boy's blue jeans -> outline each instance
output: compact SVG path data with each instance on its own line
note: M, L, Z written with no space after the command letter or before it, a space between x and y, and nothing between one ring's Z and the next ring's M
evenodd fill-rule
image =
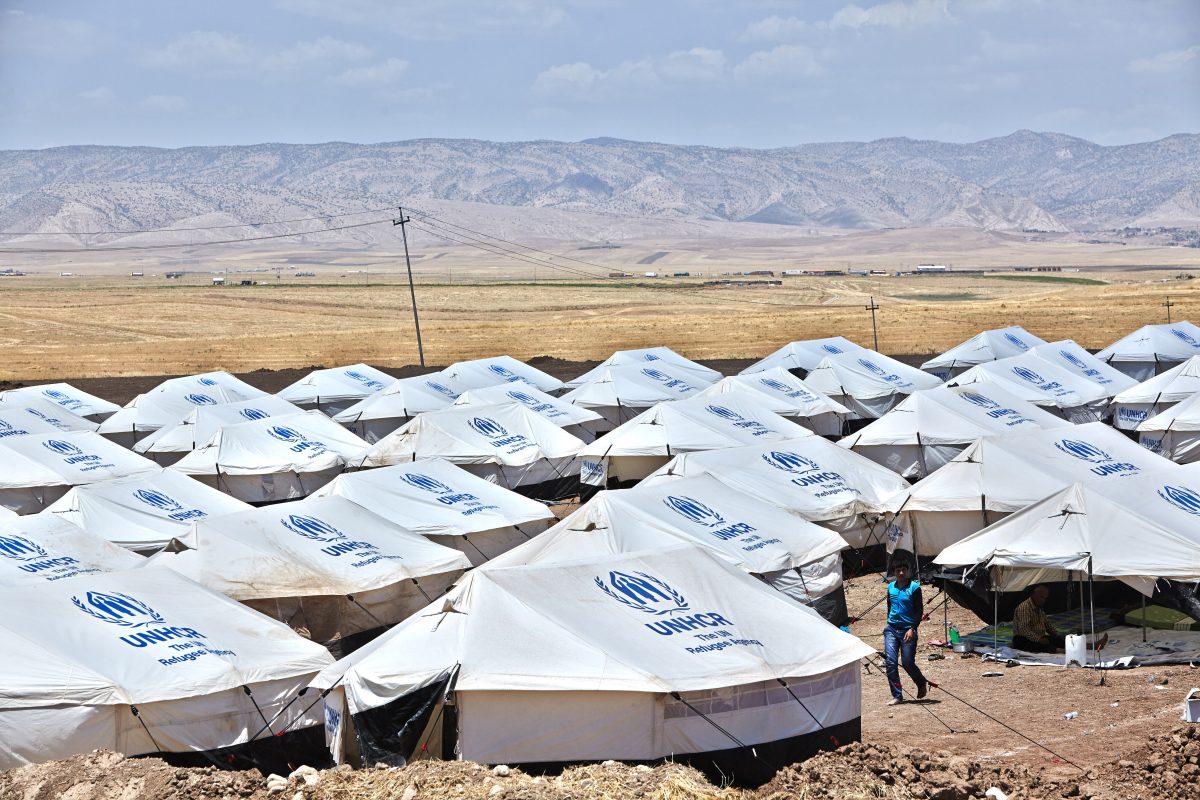
M919 688L926 683L926 679L916 664L917 635L915 634L910 642L904 642L905 629L886 626L884 633L884 647L887 677L893 698L903 699L897 660L898 653L904 670Z

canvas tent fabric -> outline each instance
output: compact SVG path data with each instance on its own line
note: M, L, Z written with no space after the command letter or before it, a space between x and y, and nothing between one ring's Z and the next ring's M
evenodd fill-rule
M1070 426L1069 422L1005 391L997 384L979 383L966 386L940 386L911 394L889 412L860 430L842 439L840 444L909 479L922 479L942 466L979 438L1038 428L1056 428Z
M429 458L441 458L461 466L468 471L516 491L541 496L562 496L578 488L579 464L574 457L584 442L529 409L524 403L513 400L503 404L454 406L422 414L369 448L354 464L361 467L389 466Z
M393 377L371 366L362 363L314 371L276 393L278 397L305 409L315 409L333 415L364 399L377 393L394 381Z
M888 546L917 552L920 556L934 556L955 542L997 521L1001 517L1022 509L1077 481L1091 485L1106 493L1115 491L1122 483L1140 475L1173 472L1182 468L1130 441L1127 437L1103 423L1091 423L1068 428L1037 430L1000 437L986 437L971 445L952 461L893 500L900 515L889 528Z
M1005 328L984 331L921 365L922 369L944 381L956 376L978 364L1025 353L1035 346L1045 344L1044 340L1030 333L1020 326L1011 326Z
M366 441L373 444L392 432L418 414L443 408L449 405L467 389L439 373L397 379L381 390L333 415L333 419L346 427Z
M489 567L577 560L672 546L684 543L707 548L724 560L758 577L798 601L810 604L842 587L839 552L847 546L838 534L730 487L709 473L635 489L602 491L545 533L491 561Z
M956 386L991 383L999 386L1010 394L1047 410L1077 424L1101 420L1105 415L1111 393L1105 388L1079 375L1031 353L979 364L952 379L949 383Z
M1139 510L1116 501L1095 487L1076 482L1044 499L943 550L934 561L947 567L986 565L997 579L993 584L1003 591L1020 591L1034 581L1067 580L1082 575L1121 580L1147 596L1152 596L1156 579L1194 580L1200 577L1200 551L1197 547L1198 537L1185 537L1145 517Z
M325 649L296 635L291 629L167 570L126 569L0 589L0 603L7 610L0 622L0 686L0 770L103 749L128 754L206 751L245 743L256 732L269 739L262 718L275 719L275 731L319 725L321 717L296 700L297 694L332 659Z
M696 396L713 397L733 392L747 392L779 415L792 420L821 436L836 436L841 434L846 421L855 416L849 409L807 386L801 379L781 368L772 368L761 372L724 378L701 392Z
M170 465L212 438L221 427L285 415L302 413L302 408L271 394L252 399L214 405L202 405L194 407L176 423L164 426L142 438L131 447L134 451L143 454L164 466Z
M1200 328L1188 321L1180 321L1175 323L1144 326L1098 352L1096 357L1138 381L1144 381L1200 353Z
M573 405L561 398L554 397L531 386L519 386L508 383L466 391L453 402L454 406L483 406L501 403L519 402L543 418L584 441L590 441L595 437L588 428L589 424L603 420L599 413L577 405Z
M37 513L62 496L72 487L120 477L157 472L160 468L152 462L91 431L32 434L0 440L0 504L20 514Z
M340 475L315 493L314 497L339 496L350 500L401 527L421 534L440 544L461 550L475 566L546 530L555 517L544 504L518 494L479 477L443 459L436 458Z
M1100 360L1072 340L1062 340L1032 347L1030 353L1040 358L1090 381L1106 389L1106 397L1111 398L1120 392L1136 385L1136 381L1132 378Z
M55 383L16 388L0 393L0 401L11 403L19 399L36 398L53 403L61 409L96 422L120 410L121 406L83 391L67 383Z
M0 441L13 437L26 436L38 433L58 433L70 429L60 425L53 424L40 414L31 412L22 406L14 405L0 404ZM95 430L95 424L89 425L75 430Z
M41 513L18 518L0 520L0 587L28 585L32 583L55 582L74 576L134 568L145 563L144 558L106 540L88 533L53 514Z
M780 442L772 442L718 450L680 454L643 481L639 488L653 486L699 475L710 474L729 486L767 503L834 530L851 546L856 548L881 543L885 526L883 515L892 506L891 499L909 490L910 484L894 472L823 438L811 436Z
M872 351L860 350L827 356L805 377L807 387L815 389L854 412L859 418L872 419L880 417L913 392L941 385L940 379L895 360Z
M1112 400L1114 426L1123 430L1134 430L1149 419L1166 411L1176 404L1187 400L1200 392L1200 355L1196 355L1159 374L1120 392Z
M195 522L249 510L247 504L172 469L160 469L155 471L76 487L46 509L46 513L70 523L92 535L136 552L146 553L158 551L173 538L181 535Z
M781 368L803 377L813 370L828 356L849 353L863 352L867 350L842 336L791 342L766 357L744 369L740 374L747 375L772 369Z
M170 569L276 619L306 630L314 641L325 642L396 623L440 596L471 564L461 552L435 543L395 524L342 497L330 496L274 505L195 523L167 550L152 557L149 564Z
M595 367L565 384L567 388L577 388L599 379L609 367L631 367L640 369L647 366L659 368L687 382L704 386L710 385L722 377L719 372L689 359L666 347L652 347L632 350L617 351Z
M246 422L221 428L207 442L178 461L172 467L247 503L294 499L305 496L326 483L352 463L357 463L369 445L316 410Z
M60 431L67 432L82 431L95 432L99 424L60 408L54 404L35 397L20 398L15 396L10 402L0 401L0 419L11 427L3 430L21 430L29 432L43 432ZM25 435L0 432L0 439L13 435Z
M560 391L564 386L562 381L542 371L509 356L505 355L467 361L457 362L442 370L441 376L460 386L465 390L482 388L503 383L522 382L530 384L544 392L551 393Z
M762 442L774 442L814 435L811 431L774 413L765 405L750 397L741 395L727 395L717 398L694 398L657 405L580 449L581 482L588 485L603 486L641 480L679 453L735 447Z
M588 382L579 385L562 396L562 401L597 412L604 421L606 432L631 419L645 409L663 402L674 401L696 396L708 383L682 377L682 373L674 373L671 366L631 364L599 368L589 373L592 377Z
M190 389L195 382L190 379L187 383L177 384L167 389L160 389L137 396L119 411L101 422L97 432L122 445L132 449L138 441L147 435L164 427L176 425L197 408L217 406L249 399L244 393L229 389L219 384L201 391Z
M361 750L370 717L383 718L409 694L452 676L458 715L458 757L485 763L526 764L622 759L638 761L703 755L711 763L735 748L731 736L781 764L793 761L808 735L857 739L861 689L858 660L873 653L867 645L700 547L686 546L573 562L476 569L444 599L318 675L314 688L336 687L325 700L339 722L330 745L337 756L356 732ZM513 631L536 631L536 636L512 636ZM734 780L748 780L738 769Z
M1200 461L1200 394L1197 394L1142 422L1136 429L1142 446L1178 464L1188 464Z

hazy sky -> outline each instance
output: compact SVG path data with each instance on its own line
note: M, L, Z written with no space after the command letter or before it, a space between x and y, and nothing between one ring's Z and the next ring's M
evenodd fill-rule
M1200 132L1200 0L814 0L793 3L770 0L567 0L205 0L187 3L170 0L0 0L0 148L40 148L66 144L187 145L330 141L374 142L427 137L575 140L598 136L670 142L759 147L898 136L972 142L1025 128L1062 132L1106 144L1145 141L1180 132Z

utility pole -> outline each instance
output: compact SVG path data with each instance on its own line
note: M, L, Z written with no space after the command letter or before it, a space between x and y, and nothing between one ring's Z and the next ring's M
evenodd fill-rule
M410 292L419 357L420 366L424 368L425 364L416 297L406 232L406 224L411 221L404 213L402 207L398 207L399 219L393 219L393 226L399 225L402 229L402 233Z
M879 352L878 338L877 331L875 311L879 309L872 296L870 299L870 304L864 307L866 310L870 311L871 315L872 329L873 333L874 351Z
M1175 305L1171 302L1169 297L1167 297L1166 302L1163 304L1166 309L1167 313L1167 321L1169 325L1172 322L1171 315L1171 308Z

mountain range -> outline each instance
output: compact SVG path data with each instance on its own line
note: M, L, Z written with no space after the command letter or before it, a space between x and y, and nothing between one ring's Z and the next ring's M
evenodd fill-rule
M0 151L0 230L39 233L225 225L326 215L436 200L666 221L703 220L725 223L754 223L825 230L941 227L1077 232L1128 227L1200 227L1200 135L1181 134L1145 143L1109 147L1061 134L1021 131L1003 137L963 144L895 138L863 143L826 143L765 150L660 144L600 138L576 142L537 141L506 143L471 140L423 139L377 144L270 144L163 149L146 147L72 146L40 150ZM245 232L226 230L187 234L190 239L238 237ZM98 241L145 241L165 235L105 236ZM96 238L55 236L55 241L96 242ZM10 244L40 239L35 235L5 238ZM339 218L328 225L352 224L355 218ZM354 238L356 229L337 234Z

